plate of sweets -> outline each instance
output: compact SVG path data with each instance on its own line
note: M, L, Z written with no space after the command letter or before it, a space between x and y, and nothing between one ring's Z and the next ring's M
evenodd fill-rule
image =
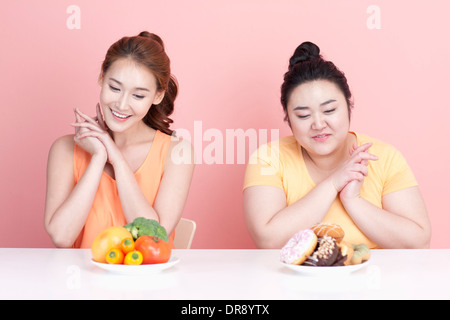
M118 226L108 228L101 232L95 239L91 247L92 258L91 263L100 268L109 272L126 275L146 275L156 273L169 268L180 262L179 258L172 256L172 244L168 237L164 228L156 220L141 218L136 218L133 222L122 227Z
M370 254L370 250L366 244L351 244L343 240L345 234L342 228L338 225L326 223L318 223L310 229L302 230L295 234L285 245L281 250L280 255L281 263L286 267L294 271L307 275L317 276L328 275L336 276L340 275L349 274L362 268L369 264Z

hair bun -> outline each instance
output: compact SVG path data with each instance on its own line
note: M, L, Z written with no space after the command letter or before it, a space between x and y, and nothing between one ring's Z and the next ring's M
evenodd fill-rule
M147 31L141 31L138 36L145 37L155 41L159 43L162 47L164 50L164 44L161 38L157 35L153 33L151 33Z
M321 59L322 57L320 54L320 48L315 44L311 42L303 42L302 44L297 47L292 57L290 58L289 63L289 69L293 68L296 64L303 62L308 61L315 59Z

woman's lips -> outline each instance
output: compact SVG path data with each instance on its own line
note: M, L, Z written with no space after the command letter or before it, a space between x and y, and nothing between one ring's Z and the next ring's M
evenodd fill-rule
M115 120L116 119L118 121L122 121L122 122L127 120L132 115L128 115L120 113L111 109L111 112Z
M313 139L318 142L323 142L327 140L331 135L332 134L322 134L314 136L313 135Z

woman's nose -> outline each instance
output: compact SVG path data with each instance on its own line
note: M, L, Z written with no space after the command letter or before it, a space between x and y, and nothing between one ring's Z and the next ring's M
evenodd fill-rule
M326 126L326 124L324 120L320 115L317 115L313 117L312 129L313 128L315 130L321 130L325 128Z
M123 111L127 110L128 108L128 99L126 94L122 94L117 102L117 106L118 110Z

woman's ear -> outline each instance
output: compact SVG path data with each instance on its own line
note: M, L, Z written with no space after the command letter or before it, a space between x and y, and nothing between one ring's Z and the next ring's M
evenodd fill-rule
M103 86L103 80L106 79L102 76L104 76L103 70L98 76L98 80L97 82L100 87Z
M158 91L155 96L152 104L155 105L156 105L160 104L162 100L163 100L165 95L165 91L161 91L163 90L159 91Z

